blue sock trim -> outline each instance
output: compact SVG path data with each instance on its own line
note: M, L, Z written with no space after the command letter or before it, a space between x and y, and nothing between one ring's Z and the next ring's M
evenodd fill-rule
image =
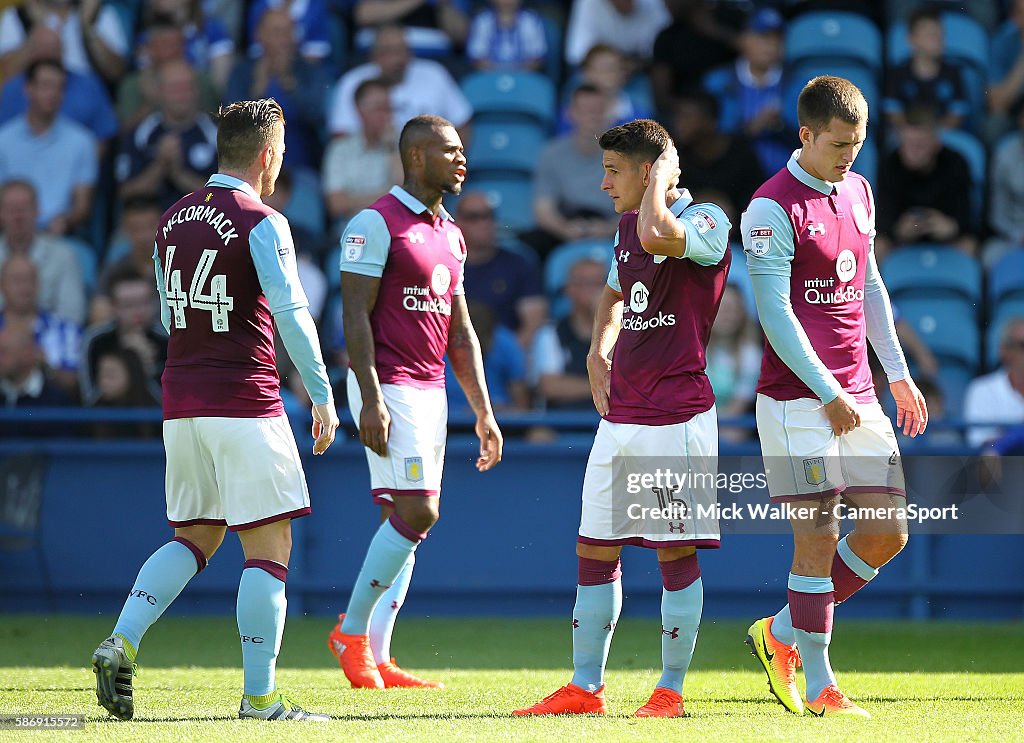
M789 604L787 603L775 616L772 622L770 630L773 637L778 641L790 646L794 645L796 641L793 633L794 631Z
M788 589L802 593L815 594L820 594L832 592L834 588L831 577L824 577L802 576L790 573L788 580Z
M878 570L864 561L849 547L846 536L838 542L837 553L844 563L859 577L863 580L870 581L878 575Z

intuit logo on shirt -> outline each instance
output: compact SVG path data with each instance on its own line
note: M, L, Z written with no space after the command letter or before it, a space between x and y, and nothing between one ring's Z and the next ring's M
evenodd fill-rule
M443 299L431 297L431 289L427 287L412 286L403 288L403 297L402 304L405 309L409 311L438 313L449 317L452 312L452 305Z
M819 305L827 305L842 304L855 301L863 302L864 296L863 290L857 289L851 285L835 288L836 280L831 277L827 279L816 278L803 281L805 285L804 299L808 304Z

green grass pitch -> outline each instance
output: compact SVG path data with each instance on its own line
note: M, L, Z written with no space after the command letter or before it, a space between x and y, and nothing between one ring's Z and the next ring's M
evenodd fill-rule
M838 621L831 655L843 689L873 714L873 720L826 720L790 715L769 696L764 676L742 642L747 623L705 621L684 691L688 719L634 720L628 716L647 699L659 675L660 645L657 622L625 618L617 628L607 675L609 717L512 719L508 711L535 701L569 680L571 647L567 619L402 619L392 648L403 667L445 680L445 691L396 690L372 691L350 689L325 646L330 618L289 618L278 668L278 685L306 707L337 718L328 724L270 723L236 719L242 680L238 642L233 618L166 618L149 631L140 654L140 674L136 679L136 720L126 723L111 719L96 703L88 657L112 626L112 617L0 616L0 714L87 714L84 731L54 733L0 733L0 740L237 741L343 740L348 741L514 741L736 740L835 741L1021 740L1024 711L1024 625Z

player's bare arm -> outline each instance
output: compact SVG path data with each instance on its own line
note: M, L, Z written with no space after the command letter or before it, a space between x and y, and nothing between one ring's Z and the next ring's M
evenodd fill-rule
M679 257L684 255L686 247L686 232L676 216L670 211L669 206L680 197L676 188L680 175L677 151L671 143L652 165L638 215L637 232L642 246L649 254Z
M623 297L621 293L606 285L596 311L591 347L587 359L588 374L590 379L591 389L596 409L603 418L609 411L611 354L620 329Z
M385 405L375 365L375 346L370 320L370 314L375 306L381 279L347 272L341 272L341 288L343 299L343 324L350 364L359 385L363 405L358 423L360 442L380 456L386 456L391 417Z
M481 445L479 457L476 464L478 471L485 472L501 461L503 442L502 435L494 417L487 389L479 340L472 325L464 295L454 295L453 300L451 325L449 331L447 350L452 369L477 419L475 429Z

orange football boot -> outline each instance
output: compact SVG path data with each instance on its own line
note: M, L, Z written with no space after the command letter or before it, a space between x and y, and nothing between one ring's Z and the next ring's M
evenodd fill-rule
M570 683L557 690L536 704L526 708L514 710L512 714L518 716L543 715L578 714L592 714L605 715L607 711L604 695L604 685L595 692L590 692L574 684Z
M640 707L633 716L638 718L647 717L685 717L684 707L681 695L673 690L662 687L657 687L646 704Z
M353 688L372 688L381 689L385 688L385 682L378 668L369 645L368 635L354 635L342 633L341 628L345 614L340 614L338 622L328 636L328 647L337 660Z

